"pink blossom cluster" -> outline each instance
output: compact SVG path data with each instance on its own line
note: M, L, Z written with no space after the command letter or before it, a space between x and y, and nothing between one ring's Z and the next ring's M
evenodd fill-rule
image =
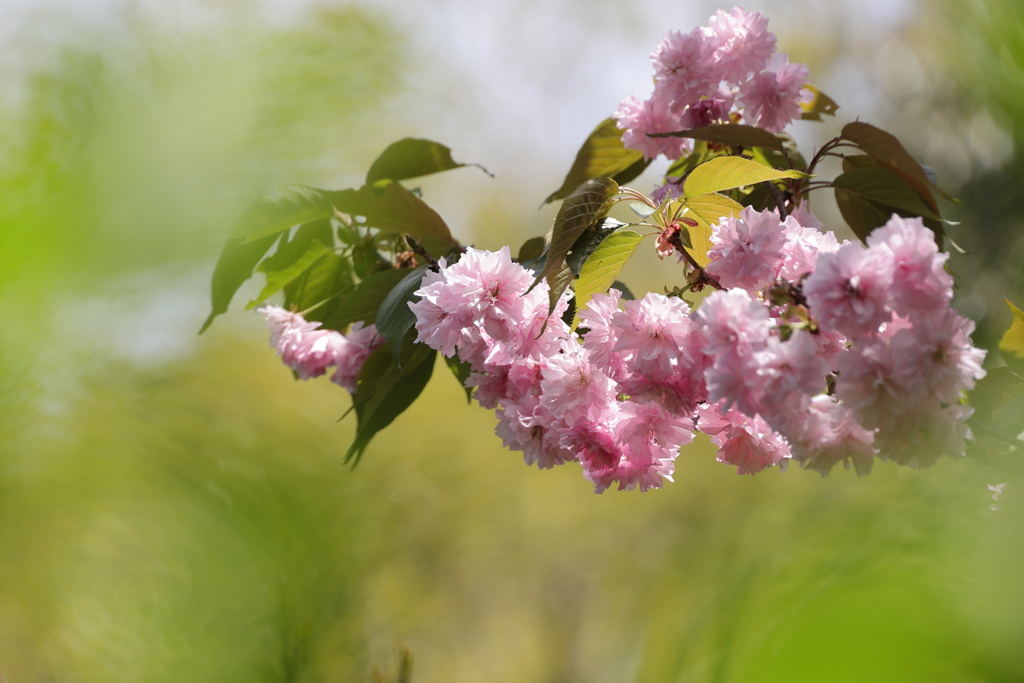
M708 296L696 314L708 340L707 352L715 359L706 376L710 401L718 402L723 420L733 409L760 420L787 439L794 459L824 473L840 460L866 473L875 454L902 464L927 466L943 453L962 455L969 432L965 422L973 410L959 400L985 374L981 367L986 352L975 348L969 339L974 325L949 307L954 282L944 268L948 255L939 252L932 232L920 220L895 217L868 236L867 245L851 242L838 243L833 235L802 224L815 222L804 207L782 222L775 212L746 209L737 217L724 219L714 228L707 270L727 289ZM758 291L783 284L799 294L798 305L775 306ZM835 390L826 391L829 378Z
M825 475L839 462L866 474L876 455L903 464L928 466L941 454L963 454L970 408L959 403L960 395L982 377L984 353L971 344L972 323L949 308L953 285L931 231L918 219L893 218L869 237L868 244L836 241L802 204L783 221L776 212L748 209L715 225L707 269L725 288L708 295L694 313L683 299L650 293L640 300L624 300L618 290L595 295L579 314L580 326L574 332L562 319L569 301L564 295L549 316L547 286L543 281L531 290L533 275L511 259L507 246L497 253L470 249L456 262L426 275L410 307L416 317L417 340L469 364L477 401L498 413L497 433L508 448L523 451L526 462L542 468L577 461L597 492L610 488L648 490L671 478L678 450L702 430L719 449L718 460L747 475L794 460Z
M543 281L530 291L533 275L511 259L507 246L497 253L469 249L458 262L426 275L410 307L416 316L417 340L470 364L473 372L466 385L475 387L479 404L496 410L499 421L496 431L508 448L523 451L526 462L544 468L574 461L599 492L615 484L621 490L660 488L664 479L671 479L679 448L692 440L697 406L705 400L704 374L710 360L703 351L704 339L683 300L650 293L641 301L626 301L620 311L620 292L597 295L581 316L586 335L576 334L562 319L569 301L564 296L549 316L548 289Z
M776 52L776 36L767 30L768 20L760 14L736 7L729 11L720 10L710 18L708 26L698 27L687 33L670 31L658 45L651 57L656 75L653 95L643 101L634 96L626 97L613 115L619 128L624 130L622 140L625 147L642 151L649 160L661 154L675 160L691 150L691 141L678 137L652 138L647 134L672 132L730 121L741 109L744 123L779 133L801 113L800 103L809 101L813 94L804 87L809 73L806 65L789 62L788 55Z
M366 326L361 322L354 323L346 335L333 330L320 329L320 323L306 321L300 314L288 311L278 306L266 305L259 310L265 317L271 333L270 345L275 348L285 364L304 380L324 375L331 366L335 368L330 380L352 393L356 392L358 375L364 363L371 353L384 342L373 324Z

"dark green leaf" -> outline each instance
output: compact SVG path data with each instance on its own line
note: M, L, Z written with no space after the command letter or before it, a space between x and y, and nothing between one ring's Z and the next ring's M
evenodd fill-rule
M345 455L346 462L354 458L357 465L372 438L412 404L428 383L433 371L436 351L423 344L416 344L412 341L415 333L409 332L401 351L401 370L393 357L390 345L383 345L373 352L364 364L359 375L356 392L353 396L353 406L357 415L357 430L355 439Z
M547 275L546 277L549 288L549 316L554 310L557 303L574 278L572 271L567 265L563 265L560 269Z
M313 240L309 244L305 252L291 264L281 270L267 270L266 275L266 284L257 297L247 304L246 310L250 310L258 305L293 281L325 254L329 252L329 248L317 240Z
M461 360L456 352L451 358L445 357L445 361L448 367L465 391L467 402L471 401L473 391L474 387L464 385L469 378L471 373L471 365Z
M544 253L545 243L543 237L534 237L529 239L520 247L516 261L522 263L532 261L540 257Z
M352 323L360 321L367 325L375 323L378 310L387 295L410 271L402 269L389 269L373 273L359 283L338 305L331 316L324 324L325 328L343 331Z
M801 117L804 120L808 120L821 121L823 115L834 116L839 107L832 99L810 84L806 84L803 86L813 94L813 98L810 102L802 103L801 106L803 110Z
M574 190L563 202L555 219L551 233L551 241L547 251L546 263L538 275L534 284L550 274L560 271L564 264L566 255L583 232L603 219L610 207L610 200L618 191L618 184L610 178L595 178L587 181Z
M783 152L783 141L775 135L761 128L731 123L724 124L716 124L670 133L659 133L649 134L650 137L682 137L733 146L748 147L760 147L773 149Z
M844 202L851 207L851 198L847 196L840 200L841 195L856 195L860 200L867 201L888 218L895 212L905 216L920 216L925 219L925 224L936 232L936 241L941 244L943 233L941 221L902 177L881 166L873 168L865 166L852 168L835 179L832 184L837 192L837 203ZM861 223L857 226L851 225L861 239L866 239L866 234L862 236L858 230L866 228L868 224L877 220L877 213L863 207L857 220ZM856 163L865 163L857 157L853 157L844 164L848 166ZM870 221L863 221L868 216L874 216Z
M902 178L921 199L934 216L939 217L939 209L931 190L930 182L923 168L905 149L896 137L885 131L869 124L857 121L848 124L842 129L841 137L854 143L877 160L882 167Z
M390 179L396 181L419 177L465 166L468 164L455 162L452 158L450 148L439 143L423 139L405 138L390 145L372 164L367 174L366 184L371 185L380 180ZM484 168L472 163L479 168L490 175Z
M627 228L622 228L604 239L583 265L575 290L577 309L577 314L572 326L578 325L578 312L586 308L589 301L595 294L607 291L630 258L643 238L641 234Z
M868 200L862 195L841 188L835 187L835 196L838 207L844 219L859 238L864 242L874 229L886 223L891 218L891 212Z
M349 215L366 217L366 225L382 230L409 234L419 239L429 236L441 238L451 244L455 244L448 227L437 213L414 194L398 183L385 180L372 185L365 185L358 190L324 191L323 195L340 211Z
M330 217L334 214L331 205L318 190L302 185L281 186L276 191L261 198L246 211L231 232L231 237L242 242L252 242L270 235L276 235L294 226Z
M200 329L200 334L208 328L216 317L226 311L232 298L240 286L253 275L255 267L278 239L279 235L273 234L252 242L243 243L234 238L228 238L219 257L212 277L211 288L212 311Z
M641 152L624 148L621 140L622 130L617 127L614 119L609 118L599 124L589 136L579 151L574 162L561 187L545 199L544 204L566 197L581 184L589 179L602 177L611 178L620 184L628 183L640 175L651 162L644 159Z
M584 264L603 241L607 237L626 224L613 218L605 218L600 225L583 233L573 245L571 252L566 257L566 263L570 268L575 276L579 276Z
M334 245L331 223L330 219L322 219L301 225L290 240L282 239L274 253L263 260L256 268L257 272L267 273L286 270L308 251L314 240L318 241L324 245L330 246Z
M743 157L733 156L716 157L696 167L689 175L684 185L684 193L688 198L756 184L760 182L785 178L807 178L807 174L793 170L778 170Z
M1004 360L1018 373L1024 372L1024 313L1007 299L1006 302L1014 316L1010 326L1004 334L999 345L1000 352Z
M407 271L405 277L395 285L381 303L377 314L375 323L378 331L390 345L396 354L396 363L401 363L401 359L397 352L401 347L404 338L415 323L415 314L409 309L408 302L417 300L414 296L414 292L419 289L420 285L428 266L424 264L414 269Z
M634 295L625 283L615 279L610 288L618 289L621 293L621 298L624 300L636 300Z

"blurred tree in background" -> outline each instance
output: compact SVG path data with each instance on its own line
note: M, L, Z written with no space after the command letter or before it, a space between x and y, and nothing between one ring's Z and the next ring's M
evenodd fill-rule
M528 212L557 182L576 145L607 110L559 120L560 101L528 102L567 140L560 148L524 124L508 134L510 147L534 135L546 166L520 171L517 157L488 158L488 124L464 131L461 147L443 133L467 124L448 108L494 103L412 49L400 2L374 9L331 5L268 20L245 3L194 3L199 19L163 22L134 4L101 26L56 23L44 11L22 25L2 76L0 159L0 436L0 673L6 681L343 681L395 680L399 646L412 650L414 681L1011 681L1024 679L1024 511L1018 471L947 459L923 473L882 466L863 481L843 471L823 480L807 470L742 479L717 464L706 441L685 449L677 464L677 484L649 495L593 495L570 470L536 473L501 448L488 413L469 406L452 380L436 378L422 401L379 437L356 472L340 465L353 425L334 421L349 407L342 391L324 381L298 385L271 355L259 320L236 313L201 339L194 336L206 313L206 282L227 227L252 199L284 181L343 188L390 140L410 133L435 137L499 173L499 180L462 176L424 183L424 193L460 207L461 229L485 246L541 231L550 214ZM1017 208L1024 180L1024 12L1013 3L902 3L910 18L875 42L843 13L872 13L872 2L825 15L808 5L758 7L793 51L852 115L859 95L849 64L882 89L872 120L898 134L963 202L952 237L969 252L951 261L962 288L956 306L981 322L977 341L992 349L1009 318L1001 297L1024 301L1022 221ZM609 31L596 12L556 31L557 20L585 6L568 1L545 11L530 3L510 3L507 10L547 33L573 63L591 55L586 32ZM662 5L643 21L610 7L607 22L624 27L600 48L639 65L663 31L690 27ZM628 277L642 289L664 265L639 263ZM577 87L618 100L625 92L574 76ZM537 72L551 97L571 85ZM476 10L446 2L438 13L465 14L470 26ZM448 85L429 101L419 81ZM996 502L988 486L1010 481ZM423 31L432 45L451 38Z

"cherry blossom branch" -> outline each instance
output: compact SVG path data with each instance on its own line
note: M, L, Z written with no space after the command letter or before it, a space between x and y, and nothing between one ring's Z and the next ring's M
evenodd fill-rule
M404 234L405 240L414 253L415 253L424 259L434 273L440 272L440 267L438 262L434 257L430 255L424 247L409 234Z

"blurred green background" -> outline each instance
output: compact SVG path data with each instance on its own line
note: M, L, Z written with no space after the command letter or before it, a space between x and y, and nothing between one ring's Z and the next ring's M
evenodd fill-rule
M257 196L281 183L350 187L387 143L410 134L451 144L458 160L483 163L497 180L468 168L423 181L423 192L462 239L490 249L545 232L553 209L534 209L560 181L582 139L625 95L650 92L649 53L664 31L702 25L717 6L709 3L551 1L324 4L233 0L6 2L0 41L0 383L0 678L8 683L154 681L396 681L400 649L413 653L412 680L427 682L1024 681L1024 509L1019 468L945 459L926 472L879 464L867 479L839 469L826 479L797 468L742 478L717 463L705 438L682 451L675 483L658 492L594 494L573 465L539 473L499 446L492 413L470 405L442 367L416 405L376 439L355 472L340 463L353 431L346 393L323 380L297 384L270 351L260 319L240 311L248 289L202 338L212 264L234 218ZM809 62L813 80L842 104L836 124L795 124L805 150L857 115L896 133L965 205L947 207L961 225L950 233L970 254L952 258L960 283L956 306L979 321L978 343L992 349L1010 320L1001 297L1023 302L1024 10L1014 2L874 0L839 3L755 2L794 59ZM674 271L648 254L623 275L634 290L662 288ZM836 225L834 203L824 195L813 208ZM655 184L657 167L633 184L643 191ZM1005 483L997 502L987 487Z

